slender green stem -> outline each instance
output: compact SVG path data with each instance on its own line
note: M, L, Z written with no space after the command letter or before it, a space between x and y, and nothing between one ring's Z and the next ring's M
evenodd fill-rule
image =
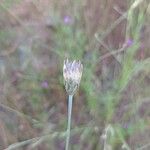
M68 104L68 117L67 130L66 144L66 146L65 150L69 150L69 146L70 134L71 123L71 119L72 107L73 95L69 95Z

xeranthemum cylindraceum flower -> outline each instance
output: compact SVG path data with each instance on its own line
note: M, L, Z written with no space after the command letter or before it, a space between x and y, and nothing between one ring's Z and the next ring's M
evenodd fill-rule
M81 62L79 61L73 60L75 61L69 61L67 58L64 62L63 70L63 74L65 83L65 88L69 96L70 95L74 95L74 94L80 83L81 78L82 76L83 66Z

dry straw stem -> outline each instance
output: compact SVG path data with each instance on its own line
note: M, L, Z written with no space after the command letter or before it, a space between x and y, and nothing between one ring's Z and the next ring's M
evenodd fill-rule
M35 119L31 118L31 117L16 110L5 105L1 104L0 105L0 110L2 111L6 111L17 114L18 116L26 119L32 123L34 124L35 123L39 123L39 121Z
M55 131L57 132L50 133L37 137L30 139L20 142L15 143L10 145L5 149L3 150L17 150L15 149L20 148L26 145L29 145L34 143L40 140L42 141L46 140L50 138L51 139L53 139L57 137L61 138L65 138L67 134L66 130L65 132L59 132ZM93 132L95 128L100 128L96 126L95 126L90 122L88 126L85 126L77 127L71 130L71 132L73 135L77 133L80 133L86 130L93 130ZM36 147L38 145L37 143Z
M111 24L110 28L109 28L105 31L104 36L103 34L100 38L97 32L95 35L95 37L97 41L109 51L111 51L107 53L99 58L99 62L100 61L106 58L111 56L115 57L115 58L120 64L120 61L115 55L125 50L125 43L120 49L112 51L111 50L103 41L112 31L113 30L125 19L129 20L129 17L132 11L137 7L143 2L145 1L143 0L138 0L134 1L130 8L129 9L129 10L124 13L115 21ZM124 41L127 41L128 37L129 27L127 24L126 35L126 40Z
M146 144L145 145L141 147L136 149L137 150L143 150L149 147L150 147L150 143Z
M7 12L11 17L23 27L24 31L27 31L25 32L30 33L31 32L25 25L19 17L14 14L6 7L5 6L4 4L3 6L3 2L0 2L0 8L1 8ZM33 2L33 4L34 4L34 3Z

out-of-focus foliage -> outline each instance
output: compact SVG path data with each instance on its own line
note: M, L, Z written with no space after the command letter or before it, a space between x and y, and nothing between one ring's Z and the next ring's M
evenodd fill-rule
M84 150L115 150L128 149L126 150L150 149L150 86L150 22L149 18L150 12L150 4L148 0L106 0L81 0L72 1L66 0L40 0L36 1L32 0L1 0L0 5L0 150L11 150L15 149L22 150L36 149L43 150L63 150L65 145L65 141L67 117L67 97L64 88L62 73L63 64L63 60L67 58L81 60L84 66L83 72L83 76L79 90L74 99L73 108L71 136L71 150L77 149Z

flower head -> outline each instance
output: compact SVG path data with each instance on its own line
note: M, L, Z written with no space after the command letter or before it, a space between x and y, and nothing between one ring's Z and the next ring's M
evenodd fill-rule
M80 61L75 61L77 60L71 61L69 61L68 59L64 61L63 72L64 79L65 83L65 87L67 92L69 95L73 95L78 87L79 86L82 75L83 66Z
M128 39L126 43L128 45L126 46L131 46L133 44L133 40L132 39Z
M69 16L65 16L63 19L65 24L71 24L72 22L72 18Z
M47 87L49 86L47 81L43 81L41 84L41 87L45 89L49 88Z

